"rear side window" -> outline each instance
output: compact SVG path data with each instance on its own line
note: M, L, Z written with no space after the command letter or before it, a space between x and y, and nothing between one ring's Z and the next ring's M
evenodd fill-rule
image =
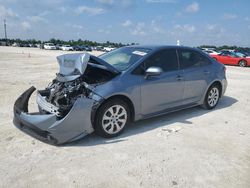
M206 65L209 65L210 63L209 59L203 55L195 51L191 50L179 50L179 54L180 64L181 69L191 68L198 67Z
M146 67L146 69L153 66L162 68L162 69L164 72L176 70L178 69L178 63L176 51L175 49L165 49L167 50L162 50L157 52L150 57L144 62Z

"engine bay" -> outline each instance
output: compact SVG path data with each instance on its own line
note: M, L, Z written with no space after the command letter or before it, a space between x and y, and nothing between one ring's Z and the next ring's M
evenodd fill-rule
M54 106L58 109L59 116L64 117L70 110L78 97L85 97L89 98L91 93L92 93L95 86L102 84L112 79L115 75L115 74L106 69L103 69L91 63L87 65L83 75L78 74L66 76L59 73L56 74L56 78L43 90L39 90L38 92L46 101ZM43 109L42 110L48 113L52 113ZM72 79L72 76L75 76L75 79ZM71 77L71 79L67 78Z

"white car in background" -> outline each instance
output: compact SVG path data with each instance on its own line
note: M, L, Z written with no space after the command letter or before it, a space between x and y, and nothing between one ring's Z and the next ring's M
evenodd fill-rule
M108 46L110 47L104 47L103 49L104 51L109 52L117 48L112 47Z
M44 49L47 50L56 50L56 46L52 43L45 43L44 45Z
M64 45L60 48L64 51L73 51L73 47L69 45Z
M214 50L202 50L205 52L209 54L210 55L218 55L220 53Z

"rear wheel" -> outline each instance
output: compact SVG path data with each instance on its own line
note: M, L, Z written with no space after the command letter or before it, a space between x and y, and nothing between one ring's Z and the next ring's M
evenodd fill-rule
M126 126L130 121L130 113L128 105L122 100L118 99L113 99L103 104L99 109L97 113L97 115L95 123L95 132L99 135L103 137L110 138L117 136L122 133Z
M215 84L211 86L208 90L205 97L204 102L202 106L206 109L210 109L208 110L215 108L215 107L218 103L220 96L220 90L218 85Z
M246 67L247 66L247 62L244 60L240 60L242 61L239 61L238 65L241 67Z

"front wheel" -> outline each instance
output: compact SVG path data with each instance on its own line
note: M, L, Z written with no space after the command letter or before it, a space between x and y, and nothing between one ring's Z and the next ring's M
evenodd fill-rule
M122 133L126 126L130 121L130 113L128 105L122 100L118 99L112 99L101 106L96 115L96 119L94 129L95 127L95 132L99 135L106 138L111 138L117 136Z
M247 66L247 62L244 60L240 60L242 61L239 61L238 65L241 67L246 67Z
M215 107L218 103L220 96L220 90L218 86L219 85L212 85L208 90L205 97L204 102L202 106L206 109L210 109L208 110L215 108Z

